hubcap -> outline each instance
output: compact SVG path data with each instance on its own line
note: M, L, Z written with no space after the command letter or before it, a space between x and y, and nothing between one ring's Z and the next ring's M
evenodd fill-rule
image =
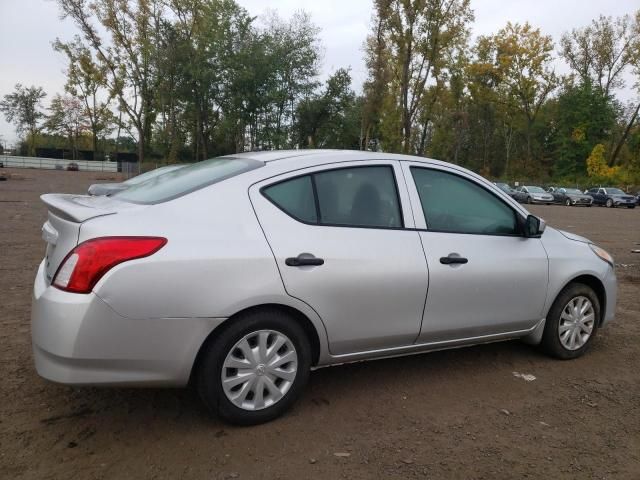
M289 338L280 332L269 330L260 330L246 335L232 347L223 364L221 377L224 393L233 404L242 409L251 411L264 409L273 405L283 398L292 386L296 377L298 362L297 354L293 344Z
M592 335L595 322L595 312L592 304L590 300L583 296L578 296L569 301L563 310L561 316L558 331L560 341L566 350L577 350L584 346Z

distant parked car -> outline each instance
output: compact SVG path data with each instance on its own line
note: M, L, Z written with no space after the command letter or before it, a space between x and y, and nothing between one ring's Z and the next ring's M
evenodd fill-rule
M534 204L534 203L541 204L550 204L554 203L554 197L549 193L545 192L543 188L536 186L522 186L516 189L516 194L514 195L514 199L521 203Z
M640 205L640 191L638 191L636 195L636 204L639 205Z
M587 193L593 198L593 203L597 205L603 205L609 208L621 206L625 206L632 209L635 208L637 200L634 196L627 194L623 191L621 189L608 187L596 187L589 189Z
M67 165L67 171L79 171L79 167L77 163L76 162L72 162Z
M183 167L187 165L169 165L149 171L131 178L123 182L117 183L110 183L92 184L88 190L89 195L97 196L104 195L110 195L120 191L122 191L151 179L155 178L163 174L171 172Z
M62 164L58 163L55 165L55 169L58 170L64 170L64 168Z
M583 205L588 207L592 207L593 199L590 195L584 194L578 189L574 188L556 187L550 187L547 193L551 193L554 198L554 203L563 204L567 206L578 205Z
M495 185L506 193L513 198L514 198L516 194L516 190L510 187L508 184L499 182L494 182L494 186Z

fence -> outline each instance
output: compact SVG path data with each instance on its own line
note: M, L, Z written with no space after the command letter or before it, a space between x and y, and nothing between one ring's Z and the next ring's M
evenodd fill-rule
M75 163L80 171L118 172L118 162L97 161L77 160L67 160L47 158L14 156L0 155L0 162L4 167L23 168L50 169L55 169L66 170L69 164Z

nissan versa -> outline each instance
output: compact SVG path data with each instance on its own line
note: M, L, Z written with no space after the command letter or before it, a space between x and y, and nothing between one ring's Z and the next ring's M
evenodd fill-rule
M305 150L237 154L201 162L165 174L108 197L50 194L41 196L50 211L42 232L48 248L35 280L32 311L32 331L35 365L40 375L52 381L76 385L155 385L182 386L194 383L207 407L230 423L253 424L273 419L287 410L302 391L313 367L517 338L539 345L555 358L572 359L585 353L599 329L613 319L616 300L616 282L612 257L587 239L548 227L490 181L457 166L424 158L368 152Z

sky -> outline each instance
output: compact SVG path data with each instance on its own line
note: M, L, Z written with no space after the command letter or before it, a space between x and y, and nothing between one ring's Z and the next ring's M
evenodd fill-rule
M51 42L57 38L70 40L77 31L70 21L61 21L55 0L0 0L0 97L12 91L15 84L42 86L48 95L44 104L56 93L62 93L65 81L65 59L51 48ZM325 78L337 68L350 67L355 90L359 90L366 77L362 46L370 26L373 0L261 0L236 0L254 16L259 16L268 9L277 11L284 18L290 17L295 11L304 10L310 14L314 22L321 30L320 36L324 51L321 77ZM558 42L563 32L586 25L600 14L616 16L632 13L640 7L639 0L470 0L476 18L471 30L474 36L494 33L509 21L522 23L528 21ZM16 141L15 128L0 115L0 142L9 146ZM621 96L628 101L634 94L629 87ZM566 68L558 59L556 68L561 74Z

